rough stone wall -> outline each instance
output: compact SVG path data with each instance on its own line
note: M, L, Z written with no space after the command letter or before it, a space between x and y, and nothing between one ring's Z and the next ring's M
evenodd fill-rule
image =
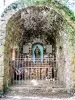
M56 62L57 68L58 74L57 72L57 77L60 81L61 82L65 83L64 78L64 71L65 63L64 59L65 61L64 57L64 53L63 46L62 38L59 34L59 36L56 40L57 44L56 42Z
M4 47L6 36L6 26L8 22L8 21L11 17L11 16L21 9L23 7L20 7L20 9L18 8L15 9L14 5L13 7L10 6L5 12L4 10L4 14L3 12L1 19L0 20L0 91L4 91L3 90L5 84L8 88L8 80L6 76L8 76L9 72L8 69L9 68L5 66L5 69L4 66ZM65 83L66 83L66 87L69 88L71 88L72 84L72 81L70 81L70 78L72 80L71 76L72 76L71 73L70 66L71 68L70 64L71 62L69 58L69 55L67 55L71 52L68 52L68 46L67 48L68 43L65 44L64 42L62 45L60 42L64 41L62 40L63 41L58 40L57 45L57 61L58 59L57 63L58 61L57 65L58 69L61 69L59 70L58 71L58 78ZM60 49L59 51L59 47L61 49L63 46L64 50L63 48L62 51ZM63 50L64 54L62 53ZM64 40L66 40L65 37ZM61 44L61 46L62 46L61 48L60 45ZM62 67L59 66L63 65L62 66ZM63 63L62 61L63 58ZM64 60L65 58L65 62ZM60 60L60 64L59 62ZM64 73L64 77L63 75ZM62 77L59 77L60 76Z
M65 83L66 89L68 90L72 89L73 85L72 73L71 68L71 59L69 53L70 55L69 46L68 48L69 43L68 38L67 39L68 35L65 30L65 29L64 27L64 31L61 31L59 37L61 38L57 38L57 49L56 56L57 54L56 59L58 72L57 76L59 80L60 79L61 82Z
M3 15L0 19L0 91L3 91L4 87L4 84L5 86L7 82L6 83L5 78L7 80L6 77L8 73L8 69L5 67L4 69L4 47L6 35L6 26L8 22L8 21L12 15L16 13L18 10L19 9L15 10L11 9L13 10L8 11L8 13L4 13L4 17Z

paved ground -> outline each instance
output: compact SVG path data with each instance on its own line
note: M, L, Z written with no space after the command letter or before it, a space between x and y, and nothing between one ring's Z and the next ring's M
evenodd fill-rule
M39 82L33 81L31 81L31 83L28 82L23 85L17 85L10 87L10 91L1 98L0 99L1 100L75 100L75 96L71 94L68 94L65 90L65 88L61 86L59 87L56 85L52 87L49 86L51 85L47 82L46 84L46 81L43 85L40 81L40 85Z
M75 96L73 96L69 94L65 93L67 92L53 93L54 94L47 92L47 94L43 92L44 93L40 92L42 93L38 92L40 93L36 92L35 93L31 91L30 93L30 90L27 96L27 93L20 94L19 95L17 91L14 95L14 92L13 95L9 95L11 94L9 93L2 98L0 98L0 100L75 100ZM27 92L28 92L28 91L27 90ZM34 94L33 95L33 93L34 93Z

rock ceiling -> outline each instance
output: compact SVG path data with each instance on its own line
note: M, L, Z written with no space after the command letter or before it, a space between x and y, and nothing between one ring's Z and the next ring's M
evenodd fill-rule
M32 7L28 7L21 10L11 17L11 18L8 23L9 24L10 22L14 22L10 25L12 28L12 29L10 33L14 33L15 32L18 36L17 30L19 31L20 35L20 39L19 43L22 45L25 41L26 44L26 42L31 40L39 36L42 38L43 36L46 37L47 35L47 39L49 39L53 41L51 42L55 42L56 34L60 32L58 31L63 28L63 22L64 22L62 17L60 16L62 15L57 14L52 8L48 8L44 6L43 7L39 7L31 6ZM14 25L16 22L16 27L18 24L18 27L17 28L15 27L14 29Z

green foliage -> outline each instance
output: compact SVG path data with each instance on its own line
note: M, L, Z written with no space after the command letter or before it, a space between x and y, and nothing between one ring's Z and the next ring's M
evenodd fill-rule
M36 1L36 4L39 5L40 3L40 1Z
M46 2L51 3L52 0L46 0Z
M71 17L72 20L75 20L74 12L70 10L67 6L63 6L63 9L66 13L67 14Z

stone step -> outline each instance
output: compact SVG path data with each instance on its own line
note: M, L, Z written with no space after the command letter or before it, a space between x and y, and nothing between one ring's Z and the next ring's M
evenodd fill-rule
M19 95L17 94L22 95L22 94L25 95L29 94L32 95L37 95L35 94L41 95L39 94L45 95L43 94L47 95L45 94L49 95L47 94L54 94L58 93L62 92L60 93L66 92L66 89L65 88L61 88L61 87L56 88L52 87L54 88L50 87L38 87L40 86L36 87L38 86L31 87L33 86L30 87L26 86L28 87L24 86L14 86L10 87L9 95L12 95L10 96L15 95Z
M36 96L41 97L47 97L61 95L62 98L64 96L62 95L68 96L66 89L63 85L56 85L52 86L52 83L51 85L49 81L39 81L41 80L37 81L39 83L37 84L33 84L35 85L31 84L36 82L35 81L29 82L31 81L25 81L25 83L23 84L16 84L15 86L15 83L12 87L11 85L9 92L7 94L7 98L10 97L22 96L25 97L33 97L31 96L36 97Z
M36 86L43 87L41 86L45 87L49 87L47 86L52 87L64 87L64 84L59 82L60 81L54 81L54 79L51 80L47 79L43 81L44 80L39 81L41 80L36 80L32 79L34 80L28 80L24 81L26 80L22 81L18 81L14 82L14 86L23 86L26 87L24 86L29 87L33 86L31 87Z
M22 93L20 94L24 93L22 94L26 93L30 92L28 93L33 92L34 94L37 93L46 93L44 92L48 93L46 92L55 93L62 92L66 92L66 89L64 88L50 88L52 87L46 88L35 88L31 87L33 88L20 87L19 88L17 87L15 88L11 89L13 88L10 89L12 95L13 92L14 94L17 93L17 94Z
M57 83L53 84L53 80L51 84L51 81L45 81L41 80L43 81L37 80L30 80L32 81L28 80L30 81L24 81L23 83L21 82L22 83L18 82L18 84L14 84L14 85L10 87L9 95L12 95L10 96L15 95L23 95L21 94L26 95L38 95L42 94L44 97L44 95L48 95L63 92L61 93L66 92L66 90L64 86L60 84L55 84Z

